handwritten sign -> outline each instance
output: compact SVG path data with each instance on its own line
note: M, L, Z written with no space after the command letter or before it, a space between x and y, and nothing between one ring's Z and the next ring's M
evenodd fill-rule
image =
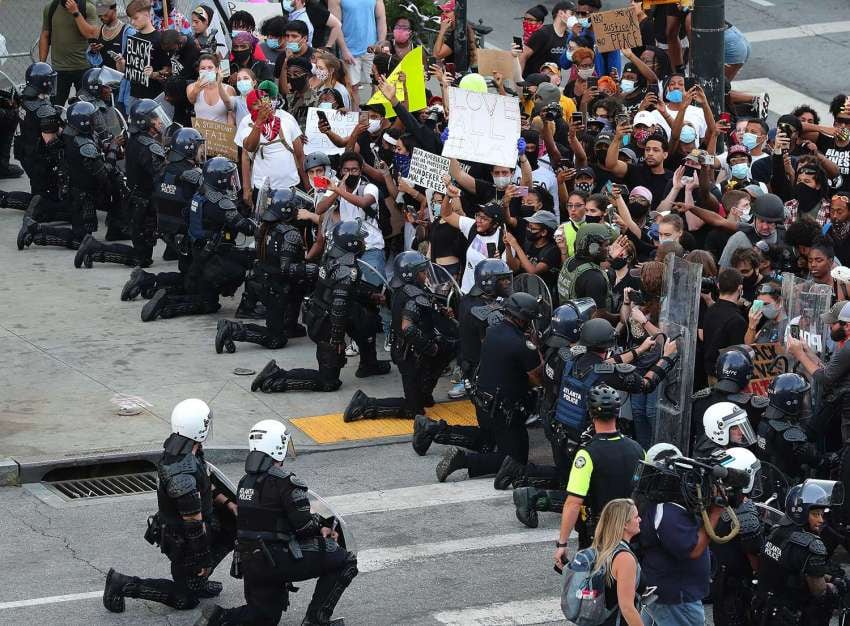
M419 148L414 148L410 164L409 173L407 177L413 183L440 193L446 193L446 188L441 179L443 175L448 173L450 161L448 158L430 153Z
M208 157L217 156L223 156L235 162L238 160L238 150L234 141L236 128L233 126L225 123L194 117L192 123L193 127L203 135L205 140L205 147Z
M596 38L596 44L599 52L609 52L614 50L638 47L642 45L640 26L635 13L631 8L622 8L613 10L595 13L590 16Z
M745 391L758 395L767 396L768 387L772 379L782 372L781 363L779 369L774 369L774 364L777 357L785 354L784 345L778 342L777 343L755 344L749 344L749 347L753 349L755 353L755 357L753 361L754 370L749 386Z
M150 65L151 59L152 42L146 40L141 38L130 36L127 41L125 77L130 81L149 86L149 76L144 74L144 69Z
M500 72L504 80L512 80L514 76L515 59L509 51L505 51L492 49L480 49L476 51L478 63L478 70L480 74L487 76L491 76L496 72Z
M344 147L339 147L332 143L328 137L319 131L318 126L319 118L317 113L319 109L312 107L308 109L305 131L307 142L306 153L319 152L329 155L336 155L341 154L345 151ZM323 110L327 118L333 132L343 138L347 138L351 134L359 119L359 113L348 113L332 110Z
M229 15L233 15L236 11L245 11L252 15L258 27L267 19L277 16L283 16L283 11L280 3L262 3L228 0L227 3L229 10Z
M449 119L449 137L443 149L443 156L464 160L506 167L515 168L517 161L517 142L520 136L519 100L515 97L473 92L457 88L450 88L451 115Z

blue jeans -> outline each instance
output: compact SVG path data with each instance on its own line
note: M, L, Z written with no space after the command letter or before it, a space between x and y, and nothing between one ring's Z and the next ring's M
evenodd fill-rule
M655 603L643 609L642 618L645 626L704 626L705 622L704 607L700 601L675 604L661 604Z
M386 277L386 266L385 251L382 249L368 249L359 257L366 263L382 274L378 276L371 270L361 266L362 274L361 273L362 280L379 287L384 286L384 281L381 279ZM384 332L388 333L391 325L391 316L387 307L380 307L380 315Z
M639 444L646 450L652 445L655 425L657 417L657 389L648 394L634 394L630 396L632 416L634 424L636 438Z
M742 65L746 63L751 53L751 46L744 34L733 26L724 31L724 63L727 65Z

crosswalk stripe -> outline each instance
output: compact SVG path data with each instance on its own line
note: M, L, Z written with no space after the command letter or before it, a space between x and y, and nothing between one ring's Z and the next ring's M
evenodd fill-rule
M840 33L850 31L850 21L838 21L834 22L818 23L783 28L769 29L748 32L744 33L747 39L751 44L754 43L810 37L821 35Z
M4 610L16 608L21 608L74 601L97 598L102 596L103 591L97 591L46 597L0 603L0 610Z
M832 118L827 104L810 96L792 89L778 82L768 78L753 78L755 79L737 80L733 82L733 90L756 94L766 91L770 96L769 110L778 114L790 113L797 106L806 103L819 113L822 124L831 124Z
M460 610L438 612L431 616L440 623L452 626L472 626L479 625L483 626L504 625L530 625L551 622L564 622L564 617L560 607L560 597L549 597L533 600L525 600L501 603Z

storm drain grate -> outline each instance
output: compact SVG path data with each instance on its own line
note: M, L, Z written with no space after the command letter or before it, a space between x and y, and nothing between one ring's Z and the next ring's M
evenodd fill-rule
M155 492L157 488L157 472L140 472L128 474L104 477L55 481L45 481L44 484L70 500L86 499L122 496Z

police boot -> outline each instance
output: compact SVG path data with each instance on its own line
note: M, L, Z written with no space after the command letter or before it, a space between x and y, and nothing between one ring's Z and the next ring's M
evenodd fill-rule
M350 422L362 419L365 417L365 412L369 405L369 398L365 393L358 389L353 396L345 410L343 417L344 422Z
M131 577L126 576L117 572L111 567L107 574L102 602L105 608L109 611L115 613L120 613L125 610L124 587L132 580Z
M230 354L234 353L236 349L234 341L240 341L241 337L244 333L242 324L238 322L232 322L228 320L219 320L217 324L217 331L215 339L215 349L216 353L220 354L225 350Z
M378 361L374 340L372 336L365 346L358 345L360 352L359 366L354 375L358 378L364 378L379 375L384 375L390 373L391 365L389 361Z
M266 308L262 303L250 297L243 291L239 305L234 316L238 319L249 319L260 320L265 319L266 313Z
M131 273L130 279L125 284L122 290L120 298L123 301L131 301L141 294L147 293L156 287L156 275L146 272L140 268L135 268Z
M85 235L74 257L74 267L80 269L84 264L87 269L92 268L93 262L92 255L96 252L100 250L100 244L90 233Z
M167 299L167 291L164 289L159 289L154 295L143 307L141 313L141 320L144 322L152 321L159 317L165 307Z
M424 415L417 415L414 419L414 430L412 442L412 446L415 452L420 456L424 456L427 452L434 439L434 436L440 432L447 424L444 420L437 421L431 419Z
M436 475L439 482L445 482L448 476L459 469L467 468L466 453L461 449L452 447L447 451L436 467Z
M513 491L513 499L515 507L516 518L529 528L536 528L538 524L538 511L545 512L561 513L566 499L566 492L554 490L547 490L530 487L521 487Z
M340 569L332 573L324 574L317 580L313 595L307 609L302 625L328 625L341 622L332 618L333 612L342 595L353 579L358 575L357 558L353 553L347 551L345 560Z
M282 376L285 377L286 372L278 367L275 360L270 360L252 382L251 387L251 391L253 392L261 389L266 382Z
M18 250L22 250L32 244L34 240L34 237L37 232L39 225L37 222L27 215L25 215L22 221L22 225L17 236L17 246Z
M525 466L516 461L511 456L506 456L497 473L494 479L494 488L498 490L505 490L512 486L515 482L524 476L525 472Z
M227 623L223 620L225 612L224 608L218 605L209 606L203 608L201 616L194 622L194 626L223 626Z
M128 232L123 230L112 220L107 220L107 230L105 236L105 241L124 241L132 239L132 235Z

